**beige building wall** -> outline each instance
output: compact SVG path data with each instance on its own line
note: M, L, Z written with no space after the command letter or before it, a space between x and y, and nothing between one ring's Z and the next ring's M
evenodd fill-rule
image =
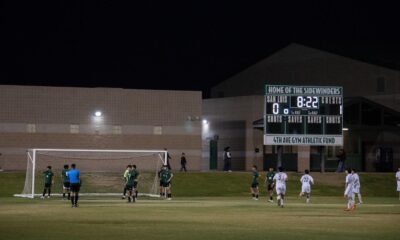
M189 91L134 90L126 89L98 88L46 87L14 86L0 86L0 154L0 167L6 170L20 170L25 168L26 164L25 150L29 148L78 148L101 149L160 149L167 148L172 158L171 166L176 170L180 168L180 156L182 152L186 152L189 170L201 170L201 125L202 105L201 92ZM94 112L98 110L102 111L103 117L95 117Z

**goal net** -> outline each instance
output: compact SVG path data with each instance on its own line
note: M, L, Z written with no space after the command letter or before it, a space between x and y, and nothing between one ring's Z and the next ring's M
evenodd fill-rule
M63 185L62 172L64 165L76 164L76 168L80 170L82 183L80 195L87 196L121 196L126 181L123 178L123 174L126 169L127 165L136 165L140 174L137 189L140 196L159 197L158 173L162 166L167 163L167 152L163 150L105 150L83 149L29 149L27 152L27 167L24 188L21 194L15 194L16 197L22 197L33 198L41 195L44 188L44 172L48 166L52 166L53 175L52 195L60 195L63 190Z

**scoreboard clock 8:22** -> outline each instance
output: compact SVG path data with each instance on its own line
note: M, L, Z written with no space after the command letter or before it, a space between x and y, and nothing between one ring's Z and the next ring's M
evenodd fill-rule
M343 91L342 87L295 86L279 85L266 85L264 125L264 144L269 145L317 145L321 146L330 145L343 145L343 140L342 130L343 128Z

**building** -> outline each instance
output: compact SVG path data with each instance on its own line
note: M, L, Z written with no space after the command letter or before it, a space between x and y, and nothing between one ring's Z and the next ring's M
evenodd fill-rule
M0 86L0 168L7 170L20 170L26 168L26 149L31 148L118 149L162 149L167 148L172 158L171 164L173 169L179 169L181 152L185 152L190 165L190 170L201 170L201 123L202 105L201 92L189 91L130 90L126 89L100 88L49 87L17 86ZM102 116L94 116L95 111L102 111Z
M210 154L217 148L220 161L223 147L229 144L235 158L234 168L238 170L248 170L252 164L262 165L265 169L276 164L277 147L269 146L263 146L262 137L263 122L257 121L263 118L264 106L263 102L264 88L265 84L328 86L342 86L344 90L344 115L345 127L350 130L344 133L345 141L344 149L347 153L346 166L366 171L384 170L389 171L400 165L400 71L394 70L348 58L324 51L296 44L292 44L228 79L214 87L211 92L212 99L203 100L203 116L210 120L208 134L203 134L203 157L210 155L210 160L217 154ZM301 170L308 167L314 170L320 170L321 150L326 159L326 168L333 171L336 166L336 154L340 147L329 147L322 150L317 147L305 147L289 146L283 148L284 156L283 163L288 170ZM221 161L216 168L221 169Z

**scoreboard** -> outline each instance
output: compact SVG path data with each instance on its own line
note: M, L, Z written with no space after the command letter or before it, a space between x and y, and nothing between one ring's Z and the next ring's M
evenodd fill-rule
M303 145L326 146L343 146L343 88L335 86L300 86L278 85L265 85L265 92L264 134L264 145Z

